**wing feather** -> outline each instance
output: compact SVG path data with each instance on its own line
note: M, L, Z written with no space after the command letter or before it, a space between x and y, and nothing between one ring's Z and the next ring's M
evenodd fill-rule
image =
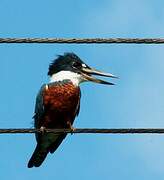
M40 166L49 152L52 153L56 151L56 150L62 142L65 137L66 137L67 133L58 134L50 133L43 133L45 134L39 133L35 133L37 144L36 148L29 162L28 167L31 167L36 166L36 167ZM36 100L35 109L34 120L34 124L35 128L39 128L42 126L45 116L47 110L47 106L45 105L44 104L44 98L43 100L44 93L46 89L47 84L44 84L40 89L37 95ZM79 113L80 107L80 101L81 93L79 93L79 95L78 102L72 117L72 122L71 122L72 124L75 118Z

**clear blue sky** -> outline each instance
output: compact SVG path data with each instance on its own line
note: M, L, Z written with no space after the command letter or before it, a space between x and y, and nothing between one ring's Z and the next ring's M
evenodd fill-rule
M0 128L28 128L33 127L32 120L36 94L42 84L48 81L47 74L47 69L50 62L54 59L57 54L62 54L65 52L73 52L80 56L86 63L98 69L113 73L120 77L116 86L112 87L91 84L87 83L82 85L82 97L80 114L75 123L75 127L105 128L152 127L157 127L164 128L164 85L163 81L164 65L164 45L79 45L53 44L49 45L45 44L0 44L0 80L1 84L0 97L1 102L0 115ZM147 179L152 180L156 179L160 180L164 180L164 136L152 135L69 135L60 147L53 155L49 155L43 165L39 168L27 169L27 163L35 147L36 142L33 134L21 134L16 135L0 135L0 179L5 180L13 179L34 180L38 179L42 180L55 179L65 180L66 178L74 180L91 179L97 180L104 179L120 180L121 179L143 180ZM104 0L100 1L88 0L79 1L75 0L64 1L50 0L45 1L39 0L30 0L26 1L18 0L1 0L0 7L0 37L118 37L164 37L164 2L161 0L156 1L150 0L110 0Z

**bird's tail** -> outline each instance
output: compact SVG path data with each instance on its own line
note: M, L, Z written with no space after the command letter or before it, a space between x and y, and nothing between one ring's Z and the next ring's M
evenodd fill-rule
M47 148L41 148L41 147L38 143L37 145L34 152L33 153L28 163L28 168L37 167L38 167L42 164L46 157L49 151L48 152Z

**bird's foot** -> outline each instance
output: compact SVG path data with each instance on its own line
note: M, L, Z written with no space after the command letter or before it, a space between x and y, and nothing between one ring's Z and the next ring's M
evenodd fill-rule
M70 129L71 129L71 135L73 135L73 134L76 129L76 127L75 129L72 125Z
M40 133L41 131L42 135L46 132L46 127L42 126L40 128Z
M71 130L71 135L73 135L73 134L76 129L77 128L74 128L70 122L67 122L68 125Z

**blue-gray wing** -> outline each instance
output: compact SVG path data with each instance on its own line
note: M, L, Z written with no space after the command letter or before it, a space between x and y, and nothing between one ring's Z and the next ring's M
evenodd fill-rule
M39 91L36 98L35 111L34 118L33 116L34 120L34 124L35 128L40 128L40 125L39 125L44 113L44 109L43 96L43 92L46 86L46 84L42 85L42 86Z

